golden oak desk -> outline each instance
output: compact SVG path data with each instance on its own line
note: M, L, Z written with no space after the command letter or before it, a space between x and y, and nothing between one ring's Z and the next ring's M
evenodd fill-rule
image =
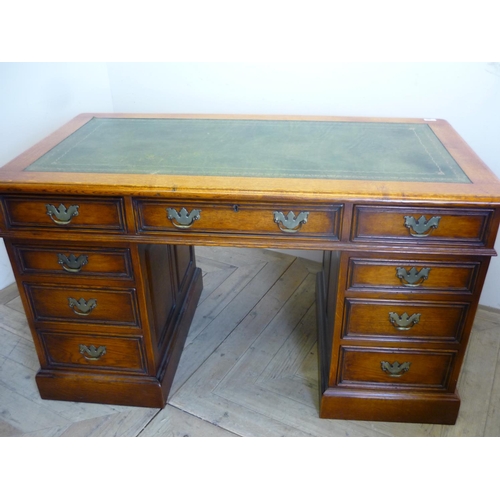
M317 300L321 417L416 422L455 423L460 403L456 386L499 224L500 183L448 124L442 120L300 117L130 115L81 115L0 170L1 228L41 364L36 379L42 398L157 407L164 407L202 287L201 275L195 264L194 245L242 246L324 250L324 266L318 277Z

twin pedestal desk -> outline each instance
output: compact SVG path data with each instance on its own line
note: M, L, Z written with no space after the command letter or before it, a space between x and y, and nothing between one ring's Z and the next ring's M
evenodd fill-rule
M416 119L366 119L315 117L211 116L84 114L76 118L0 170L1 219L0 236L4 238L41 366L36 378L41 398L154 407L164 407L202 287L201 271L196 267L194 245L207 245L324 250L323 269L317 280L317 305L321 418L330 418L454 424L461 406L456 386L499 225L500 182L445 121Z

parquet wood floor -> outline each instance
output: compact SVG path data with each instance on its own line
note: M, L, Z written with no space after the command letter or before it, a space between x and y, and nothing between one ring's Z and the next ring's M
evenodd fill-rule
M208 436L212 437L265 436L500 436L500 374L498 358L500 349L500 314L483 308L478 312L459 385L462 402L459 418L455 426L324 420L318 418L318 384L315 328L315 274L320 268L316 262L268 250L200 247L197 251L198 264L204 274L204 290L185 347L167 406L164 410L40 400L34 379L38 363L16 286L12 285L0 292L0 436Z

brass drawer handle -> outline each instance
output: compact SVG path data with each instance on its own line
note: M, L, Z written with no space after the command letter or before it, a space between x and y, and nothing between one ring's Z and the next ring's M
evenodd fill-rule
M274 221L278 226L281 231L287 233L294 233L300 230L301 226L306 223L307 223L308 219L309 212L300 212L296 217L293 211L289 212L286 217L283 212L279 211L275 211L273 215L274 215Z
M90 314L96 307L97 303L96 299L90 299L86 302L82 297L78 300L71 298L68 298L69 306L73 311L74 313L79 315L86 316Z
M414 237L426 237L430 235L434 229L438 227L441 216L434 216L427 220L423 215L417 220L412 216L404 216L405 222L404 226L410 230L410 235Z
M60 264L65 271L72 273L77 273L81 271L82 267L88 263L88 255L80 255L79 257L75 257L75 255L71 254L67 257L66 255L62 254L58 254L58 264Z
M408 371L411 365L411 362L406 362L400 363L396 361L392 363L385 361L381 361L381 369L391 377L399 377Z
M187 209L183 207L179 212L173 208L167 208L167 218L172 221L172 224L176 227L182 229L190 228L195 221L200 219L200 215L201 209L194 209L188 213Z
M389 320L397 330L404 331L408 330L418 323L420 319L421 313L416 313L409 316L406 312L401 315L401 318L397 313L389 312Z
M102 357L106 352L106 346L100 346L97 348L93 345L88 347L84 345L80 344L79 347L79 351L86 359L91 361L95 361Z
M401 281L404 286L411 287L416 287L421 285L428 278L431 268L422 268L419 272L414 266L408 271L402 267L396 267L396 275Z
M67 208L61 203L57 209L54 205L48 204L46 206L47 211L47 215L57 224L62 225L66 225L71 222L72 218L79 215L78 211L79 207L78 205L72 205Z

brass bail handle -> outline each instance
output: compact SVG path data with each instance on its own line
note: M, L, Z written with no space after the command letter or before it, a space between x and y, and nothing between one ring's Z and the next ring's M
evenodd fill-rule
M403 285L409 287L416 287L421 286L424 281L428 279L431 268L424 267L418 271L415 266L408 270L402 267L396 267L396 275L400 280Z
M97 300L92 298L87 301L85 299L81 298L77 300L69 296L68 301L69 306L75 314L82 316L87 316L94 310L97 305Z
M440 216L433 216L428 220L422 215L418 220L413 216L404 216L405 221L404 226L408 228L411 236L420 238L427 237L431 234L434 229L438 228L439 223L441 218Z
M405 373L409 371L412 362L407 362L399 363L397 360L392 363L386 361L381 361L381 369L391 377L401 377Z
M86 346L80 343L79 347L79 351L85 358L90 361L95 361L101 358L106 352L106 346L99 346L97 349L94 345Z
M68 256L62 254L58 254L58 264L60 264L65 271L72 273L77 273L81 271L82 267L88 263L88 255L81 255L77 258L73 253Z
M51 204L46 205L47 214L51 219L54 222L59 225L66 225L70 223L73 218L79 215L78 211L79 207L78 205L72 205L66 208L64 204L60 204L58 208Z
M167 208L167 219L171 221L174 226L180 229L186 229L192 226L194 222L201 218L201 209L194 209L189 212L184 206L179 212L173 208Z
M389 320L394 327L398 330L402 331L406 331L410 329L420 321L421 313L415 313L410 316L405 312L400 316L394 312L389 312Z
M296 217L293 211L290 211L286 217L282 211L275 211L273 215L274 217L274 221L278 226L281 231L287 233L295 233L299 231L302 225L306 224L308 220L309 212L300 212Z

